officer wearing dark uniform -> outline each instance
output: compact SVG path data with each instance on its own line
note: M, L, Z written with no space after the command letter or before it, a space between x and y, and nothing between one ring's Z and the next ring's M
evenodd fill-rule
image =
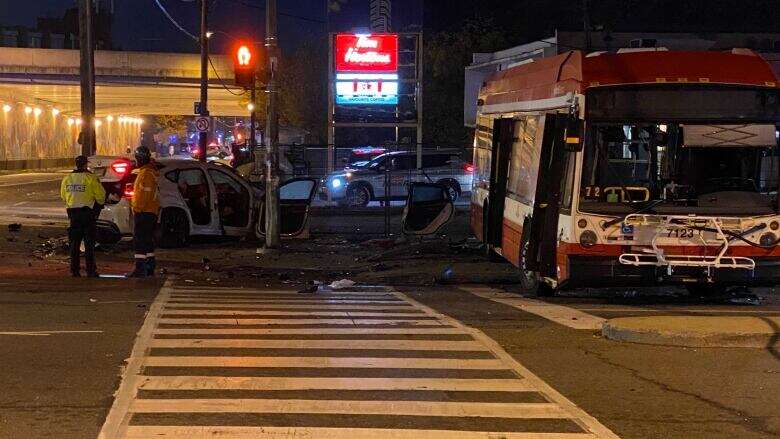
M70 255L70 271L73 277L80 277L80 245L84 242L86 271L88 277L98 277L94 252L96 232L96 220L105 201L106 193L99 179L87 169L88 159L84 156L78 156L75 160L76 169L64 177L61 184L61 197L65 203L70 224L68 231Z
M154 234L156 228L160 207L157 168L153 162L149 148L142 146L135 149L135 156L137 169L132 172L137 175L134 184L134 195L132 201L132 206L134 225L133 237L135 254L135 268L129 277L144 277L154 275L156 264Z

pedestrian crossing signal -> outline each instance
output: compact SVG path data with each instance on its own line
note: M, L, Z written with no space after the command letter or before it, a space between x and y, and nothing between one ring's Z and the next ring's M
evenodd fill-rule
M257 57L253 47L248 44L240 44L235 48L233 57L234 65L234 70L235 84L240 87L249 88L253 87L255 82L257 62L256 63Z

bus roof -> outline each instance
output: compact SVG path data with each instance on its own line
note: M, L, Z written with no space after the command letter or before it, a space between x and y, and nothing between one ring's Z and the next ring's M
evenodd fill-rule
M720 84L772 87L780 87L780 82L768 62L750 50L736 49L730 52L692 51L643 51L620 53L598 53L584 56L582 51L572 51L548 58L543 58L495 73L487 78L480 93L481 105L509 104L518 102L548 100L564 96L569 93L584 93L586 89L592 87L637 84L675 83Z

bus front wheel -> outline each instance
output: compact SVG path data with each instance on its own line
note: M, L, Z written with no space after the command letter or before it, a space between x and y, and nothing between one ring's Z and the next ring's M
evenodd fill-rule
M541 297L553 297L556 293L556 289L541 280L539 273L528 268L528 263L530 243L529 233L524 232L519 253L519 266L521 278L520 282L521 292L524 294L532 294ZM525 226L524 231L529 230Z

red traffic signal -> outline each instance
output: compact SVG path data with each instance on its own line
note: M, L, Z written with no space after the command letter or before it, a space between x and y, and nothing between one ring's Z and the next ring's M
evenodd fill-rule
M257 62L257 54L254 48L249 44L241 43L236 46L233 53L235 85L247 88L253 87L255 82Z

